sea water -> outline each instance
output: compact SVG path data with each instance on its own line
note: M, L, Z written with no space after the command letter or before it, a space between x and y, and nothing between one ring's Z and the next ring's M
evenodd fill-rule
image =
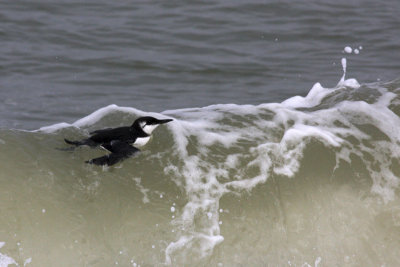
M63 123L41 128L35 131L1 130L0 204L2 212L1 227L1 261L4 266L11 264L39 266L185 266L274 266L278 265L301 266L363 265L394 266L398 263L400 220L399 181L400 136L396 126L400 124L399 113L400 81L361 84L344 76L335 88L326 88L317 82L305 97L295 96L282 102L252 105L221 104L198 108L170 110L159 113L149 113L129 107L107 106L71 124ZM91 130L105 127L126 125L143 114L175 120L157 129L149 145L138 155L112 167L104 168L83 163L105 152L83 147L68 152L58 148L66 148L62 138L84 138Z
M0 208L0 266L337 266L398 266L400 243L399 159L400 147L399 125L400 105L399 1L266 1L135 1L99 1L69 1L1 1L0 6ZM111 167L99 167L86 164L87 160L104 155L106 151L81 147L71 151L63 138L75 140L88 137L92 130L131 125L136 118L146 115L174 120L157 128L140 154Z

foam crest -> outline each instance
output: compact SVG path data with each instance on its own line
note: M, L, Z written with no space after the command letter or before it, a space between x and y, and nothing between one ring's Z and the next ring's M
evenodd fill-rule
M306 97L297 96L293 97L290 98L282 102L282 106L283 105L290 108L305 107L310 107L318 105L322 100L325 97L331 92L329 89L323 88L321 84L320 83L316 83L309 92Z
M88 127L97 123L106 116L113 113L118 112L122 112L127 114L131 114L137 116L155 116L160 117L159 113L141 111L141 110L129 107L120 107L112 103L111 105L101 108L95 111L89 115L85 117L78 120L71 124L65 122L59 123L49 126L42 127L36 131L40 132L49 133L53 133L60 130L64 128L72 127L79 128L83 128ZM165 116L160 115L164 118Z
M400 135L395 125L400 125L400 120L396 113L392 111L398 97L395 89L386 88L381 84L361 85L354 79L345 79L347 60L342 60L344 75L335 88L326 88L317 82L305 97L296 96L279 103L262 104L257 106L251 105L214 105L206 107L165 111L161 113L148 113L136 109L111 105L101 109L71 124L63 123L39 129L44 132L53 132L66 127L85 128L97 123L114 112L121 112L137 116L150 115L175 119L167 125L172 135L172 140L167 141L174 145L166 154L168 159L163 167L165 173L185 194L187 202L182 209L173 208L175 218L172 222L176 236L165 248L165 263L171 265L193 258L201 259L210 255L215 247L225 239L221 234L219 212L220 199L227 194L239 194L243 191L249 192L258 185L264 183L272 176L285 176L295 179L304 159L306 148L312 143L322 144L334 155L335 165L332 175L345 162L351 163L356 156L366 168L372 182L371 192L378 195L386 202L394 199L400 183L393 164L400 159ZM142 187L139 177L134 180L144 196L143 200L146 204L149 200L148 189Z
M347 65L347 60L346 58L342 58L341 61L343 71L343 75L337 86L344 86L354 88L359 88L360 86L360 85L357 80L353 78L345 80L346 75ZM351 51L350 52L351 54Z
M171 263L174 255L187 253L189 248L196 246L203 256L209 256L214 246L224 239L220 234L218 215L219 199L227 193L237 193L243 190L250 191L256 186L267 181L271 175L282 175L294 178L301 165L305 149L310 142L319 142L335 153L337 169L342 161L351 162L351 155L356 155L364 162L373 182L371 192L378 194L386 202L394 198L394 193L399 184L399 180L393 172L392 159L400 159L400 137L393 125L400 125L399 117L388 108L396 95L383 87L369 88L376 91L375 96L371 103L351 100L354 94L363 94L362 89L355 79L341 81L337 88L325 88L318 84L314 85L307 97L293 97L279 104L264 104L257 106L250 106L218 105L196 110L187 115L186 110L168 111L169 115L180 118L171 127L174 139L175 153L182 165L171 165L165 170L168 175L174 170L174 178L178 184L184 186L188 202L184 207L180 216L173 222L181 230L175 242L170 243L166 251L166 262ZM331 97L341 95L350 100L338 101ZM229 152L221 152L221 146L227 148Z

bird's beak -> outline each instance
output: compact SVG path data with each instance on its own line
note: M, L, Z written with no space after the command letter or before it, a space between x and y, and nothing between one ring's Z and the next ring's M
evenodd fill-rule
M165 119L163 120L159 120L158 123L160 124L164 124L174 120L170 119Z

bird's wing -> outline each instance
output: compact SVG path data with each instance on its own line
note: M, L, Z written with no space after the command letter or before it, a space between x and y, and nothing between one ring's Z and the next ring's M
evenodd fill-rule
M87 163L98 165L106 165L110 166L115 164L129 157L133 156L139 152L141 151L135 147L132 146L125 142L116 140L114 140L109 143L103 145L106 149L113 152L109 154L104 156L92 159L86 162Z
M106 129L98 130L92 133L91 137L89 139L97 143L106 143L111 142L114 140L128 141L130 138L130 132L129 127L120 127L118 128L110 128Z
M140 151L139 149L131 145L127 142L119 140L112 140L110 143L110 151L114 153L131 154L136 153L134 152Z
M107 129L102 129L93 131L88 134L92 135L102 133L108 132L113 129L111 128L105 128Z

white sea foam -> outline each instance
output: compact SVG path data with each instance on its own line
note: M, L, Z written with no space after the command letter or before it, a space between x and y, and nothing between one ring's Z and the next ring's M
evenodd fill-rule
M322 259L321 257L317 257L314 263L314 267L318 267L322 260ZM306 262L307 263L305 263L302 265L300 266L305 267L312 267L312 265L311 265ZM291 267L290 261L289 264Z
M187 203L177 212L174 204L169 208L174 215L172 232L176 234L176 239L171 241L165 249L165 260L167 264L172 264L175 255L191 255L190 251L195 249L199 257L209 256L214 247L225 240L220 231L221 226L219 200L227 193L239 194L243 190L249 191L258 185L266 182L273 174L295 177L301 165L305 149L310 142L319 142L336 154L336 169L342 161L351 163L351 155L356 155L362 160L372 179L372 192L378 194L386 202L394 198L394 193L400 184L399 179L393 172L392 159L400 159L400 135L395 127L400 124L400 118L388 108L397 95L384 88L376 88L376 97L366 102L362 97L365 93L356 79L346 79L347 59L341 59L344 74L335 88L326 88L317 82L306 96L295 96L280 103L261 104L257 106L249 105L214 105L206 107L166 111L160 114L152 114L156 117L174 117L174 122L167 125L173 136L171 156L178 159L164 167L164 173L178 185L186 194ZM116 111L124 112L138 116L150 114L139 110L110 105L72 124L62 124L39 129L51 133L63 127L86 127L94 124L106 115ZM148 189L141 188L140 179L135 178L137 185L144 196L143 200L146 204ZM371 127L383 137L377 139L364 127ZM372 155L373 161L365 159L365 155ZM320 258L315 261L316 266L321 262ZM229 153L222 152L225 148ZM353 98L358 94L362 96ZM163 194L158 195L163 199Z
M353 49L349 46L347 46L344 48L344 52L349 53L349 54L352 53Z
M306 97L297 96L293 97L290 98L282 102L282 106L283 105L288 108L309 107L315 106L319 104L322 99L328 94L331 92L330 90L322 87L320 83L316 83L309 92Z
M390 157L400 158L400 150L392 144L400 144L400 137L393 125L400 125L400 120L388 107L395 95L381 88L377 91L382 95L370 104L363 101L353 101L347 100L332 104L332 107L316 109L312 111L302 111L302 109L314 108L322 103L328 96L342 93L345 88L358 89L361 85L354 79L345 79L347 61L343 57L342 62L344 74L337 87L330 89L316 83L306 97L293 97L279 104L265 104L243 108L236 106L214 106L196 110L199 123L193 121L193 114L188 115L181 111L169 111L169 115L181 118L172 127L176 150L183 162L183 167L175 166L176 176L182 176L189 201L183 208L181 216L174 222L191 230L181 235L177 242L171 242L166 251L167 263L174 253L202 240L201 250L210 252L216 243L211 241L207 244L205 236L211 239L223 240L219 233L220 222L218 218L219 200L226 192L250 190L259 184L265 182L272 173L293 177L299 169L305 148L311 140L317 140L336 153L337 165L342 160L350 162L350 154L358 155L362 160L365 153L373 155L381 168L378 172L369 161L364 161L373 181L372 192L379 194L386 202L394 198L394 191L399 185L399 179L392 173ZM212 151L213 144L219 143L227 147L239 146L240 140L247 140L253 144L246 153L226 155L222 164L213 164L206 160ZM238 127L216 124L213 120L206 122L202 120L210 113L210 109L214 109L213 118L220 118L219 114L229 109L229 113L242 117L253 116L250 123ZM389 142L372 140L370 135L357 126L371 124L389 137ZM198 154L189 154L187 148L190 140L197 140ZM251 178L239 169L257 169L258 173ZM258 116L274 113L270 122L262 121ZM356 146L349 141L350 137L360 140L360 144ZM235 177L229 177L228 169L235 169ZM364 144L363 140L371 140L372 144ZM281 134L272 134L280 128ZM243 167L243 162L247 162L247 166ZM233 132L226 134L227 129ZM315 265L320 264L317 258Z
M18 266L18 265L15 260L7 255L0 253L0 267L6 267L12 264L14 264ZM2 248L5 244L5 242L0 242L0 248Z
M341 61L343 71L343 75L340 81L339 82L340 85L344 83L346 74L347 64L347 60L346 58L342 58Z
M87 116L78 120L71 124L65 122L56 124L50 126L42 127L36 131L48 133L52 133L64 128L73 127L78 128L82 128L90 126L98 122L104 117L109 114L117 111L122 112L129 114L133 114L137 116L158 116L159 119L168 118L158 113L150 112L145 112L134 108L128 107L120 107L114 104L110 105L99 109Z
M142 200L145 204L150 202L148 195L148 193L150 190L144 187L141 183L141 178L139 178L137 177L132 179L135 181L136 185L140 191L143 195L143 196Z
M26 266L32 262L32 258L29 258L24 261L24 265L22 266Z
M174 205L169 208L174 215L172 232L176 233L176 240L170 242L165 251L165 260L167 264L172 264L174 256L190 254L190 250L196 250L200 258L211 254L214 247L225 240L219 228L223 226L219 217L220 213L219 200L225 193L234 192L249 191L261 183L265 183L272 174L294 177L299 169L306 148L309 142L317 140L334 151L337 165L342 161L350 162L350 154L357 155L362 159L365 154L374 155L375 164L381 166L378 171L370 161L364 161L373 181L372 192L381 196L386 202L394 198L394 191L399 185L399 180L391 169L391 158L400 158L400 150L396 144L400 144L400 137L394 125L400 125L400 120L388 107L396 95L381 88L377 91L381 94L371 104L364 101L343 100L321 109L316 107L325 103L329 96L341 94L350 89L357 90L361 85L354 79L344 79L347 63L344 58L342 62L344 74L336 88L326 88L317 82L305 97L295 96L281 103L263 104L258 106L216 105L198 109L187 109L170 111L154 115L158 117L165 115L175 118L173 123L168 125L173 137L173 152L179 159L177 165L165 165L164 171L178 186L184 189L188 202L181 208L178 214ZM74 127L85 127L93 124L107 114L116 110L136 114L148 114L134 109L117 107L112 105L102 110L74 123ZM389 140L373 140L369 133L363 130L358 125L372 125L386 136ZM227 149L240 148L240 153L220 154L218 160L209 160L216 154L215 149L220 146ZM141 188L140 179L134 179L143 195L143 203L148 202L148 189ZM348 139L354 138L360 141L356 147ZM255 170L251 177L246 170ZM194 148L195 153L189 151ZM243 142L246 146L241 148ZM54 131L57 127L50 128Z

